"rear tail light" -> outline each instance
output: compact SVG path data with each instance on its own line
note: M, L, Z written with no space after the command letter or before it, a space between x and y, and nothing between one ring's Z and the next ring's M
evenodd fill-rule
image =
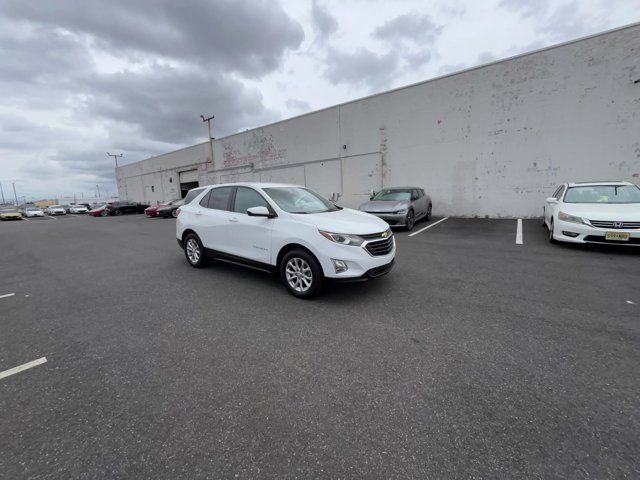
M181 210L180 209L179 207L176 211L176 217L179 216Z

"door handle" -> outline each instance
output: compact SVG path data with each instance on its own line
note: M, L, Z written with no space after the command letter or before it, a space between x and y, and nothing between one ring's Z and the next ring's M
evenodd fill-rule
M194 215L196 216L200 216L203 214L200 212L195 212Z
M237 223L239 220L236 218L233 218L229 219L229 222Z

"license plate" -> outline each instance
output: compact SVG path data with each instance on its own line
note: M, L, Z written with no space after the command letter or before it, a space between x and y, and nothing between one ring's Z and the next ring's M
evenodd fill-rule
M626 232L607 232L604 239L609 240L624 241L628 241L630 237L630 234Z

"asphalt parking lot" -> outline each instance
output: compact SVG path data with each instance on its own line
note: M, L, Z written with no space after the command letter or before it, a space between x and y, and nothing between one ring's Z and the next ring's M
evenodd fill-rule
M0 478L13 478L638 478L640 474L640 249L588 248L550 245L537 219L522 222L522 244L516 244L516 220L447 219L413 236L397 231L398 256L392 274L368 283L332 286L318 299L306 302L292 297L272 275L219 262L199 271L188 266L174 238L174 221L133 216L99 218L69 216L0 224L0 372L46 356L47 362L0 380Z

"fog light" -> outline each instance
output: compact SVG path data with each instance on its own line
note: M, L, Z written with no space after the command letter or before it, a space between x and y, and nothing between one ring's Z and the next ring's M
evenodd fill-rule
M332 260L334 267L335 273L340 273L344 272L348 270L348 266L346 262L342 260L340 260L332 259Z
M562 231L563 235L573 238L577 237L580 234L578 233L566 231Z

